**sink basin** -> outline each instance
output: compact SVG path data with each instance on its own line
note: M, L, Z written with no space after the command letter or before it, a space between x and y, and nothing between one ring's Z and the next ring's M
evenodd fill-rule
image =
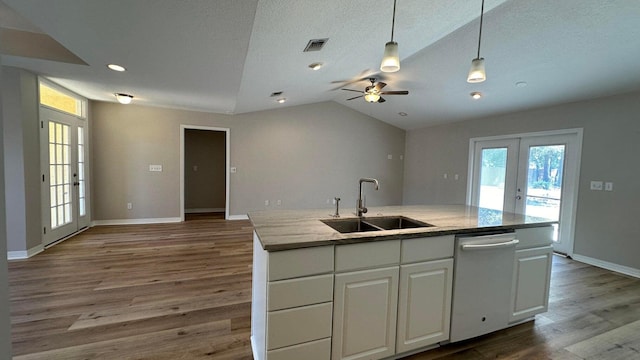
M341 233L367 232L372 231L391 230L417 228L428 227L432 227L433 225L421 222L416 220L401 216L390 216L388 217L368 217L360 218L338 219L320 220L326 225Z
M433 225L425 223L412 219L402 216L393 216L389 217L377 217L367 218L363 219L370 224L387 230L404 229L415 228L428 227L432 227Z
M384 229L374 226L358 218L353 218L351 219L340 219L320 220L325 224L329 226L335 230L341 233L366 232L369 231L379 231Z

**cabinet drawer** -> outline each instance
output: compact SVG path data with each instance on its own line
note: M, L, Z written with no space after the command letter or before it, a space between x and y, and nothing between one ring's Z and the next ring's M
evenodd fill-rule
M320 304L284 310L269 312L267 315L267 350L271 350L329 337L331 336L332 313L332 303Z
M453 257L454 253L454 246L455 238L452 234L448 236L441 236L422 238L408 239L402 240L401 259L401 263L423 262L424 261L434 260Z
M272 311L301 306L333 301L333 274L323 275L285 280L277 281L268 283L268 311Z
M328 273L333 272L334 262L333 246L323 246L319 247L315 247L273 252L269 252L268 279L270 281Z
M267 353L267 360L328 360L331 354L331 338L328 338L320 340L306 343L269 351Z
M361 269L399 264L400 256L400 240L390 240L386 241L378 241L336 246L335 257L336 272L340 272Z
M516 237L520 242L516 245L516 249L524 249L529 248L546 246L552 243L553 230L553 226L546 226L542 227L528 228L520 229L516 229Z

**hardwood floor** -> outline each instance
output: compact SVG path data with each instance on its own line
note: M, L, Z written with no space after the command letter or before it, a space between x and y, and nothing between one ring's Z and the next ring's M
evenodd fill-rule
M30 259L9 262L9 274L13 347L14 359L251 359L250 328L252 229L249 221L227 221L198 216L195 220L177 224L94 227Z
M9 268L14 360L32 359L252 359L250 341L251 264L251 227L249 221L226 221L205 216L194 216L193 220L179 224L94 227L28 260L10 261ZM640 280L556 256L554 260L549 311L530 322L488 335L408 357L404 360L501 359L640 359Z

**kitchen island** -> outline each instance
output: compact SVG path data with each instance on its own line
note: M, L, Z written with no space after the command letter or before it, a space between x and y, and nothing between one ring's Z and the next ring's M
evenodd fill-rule
M396 206L371 208L363 219L402 218L416 223L418 227L340 232L328 225L335 221L327 210L266 211L249 213L254 229L253 292L252 313L252 348L256 360L313 359L391 359L430 349L450 341L453 333L455 341L492 331L532 319L535 314L546 311L550 276L552 221L521 215L460 205L440 206ZM462 246L456 246L458 239L466 237L491 238L510 235L509 242L497 244L502 248L510 247L510 256L497 271L509 275L503 286L503 299L484 306L482 301L465 301L454 293L467 294L484 281L482 277L461 289L453 285L455 279L459 285L477 274L465 274L466 268L454 263ZM478 251L473 261L482 265L483 256L494 252L481 245L482 251ZM355 215L343 214L340 221L348 223L360 221ZM496 272L494 261L486 260L486 268ZM471 320L459 320L463 315Z

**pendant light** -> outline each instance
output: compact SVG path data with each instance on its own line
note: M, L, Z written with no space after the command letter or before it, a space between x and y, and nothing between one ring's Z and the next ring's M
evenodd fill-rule
M395 15L396 9L396 0L394 0L393 15L392 19L391 40L385 44L385 48L383 57L380 68L381 72L397 72L400 68L400 61L398 53L398 44L393 40L394 34Z
M484 63L484 58L480 58L480 50L482 31L483 20L484 4L484 0L482 0L481 12L479 33L477 57L472 60L472 64L468 75L467 82L472 83L478 83L482 82L486 80L486 75Z

